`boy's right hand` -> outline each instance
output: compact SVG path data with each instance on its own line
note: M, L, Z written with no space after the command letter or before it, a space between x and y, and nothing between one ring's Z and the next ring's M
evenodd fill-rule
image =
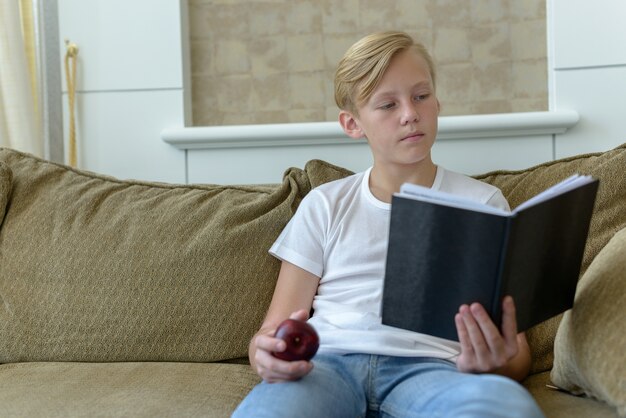
M274 383L298 380L310 372L313 367L313 363L309 361L284 361L273 356L272 352L280 352L286 350L286 343L281 339L274 337L276 329L261 329L254 338L252 343L255 350L254 356L256 371L263 380L269 383ZM308 319L308 313L304 310L300 310L291 314L289 318L296 319L304 321Z

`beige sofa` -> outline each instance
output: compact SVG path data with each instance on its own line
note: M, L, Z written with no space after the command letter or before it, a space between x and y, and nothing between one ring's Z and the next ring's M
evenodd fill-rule
M228 416L258 379L246 363L248 341L260 324L270 300L279 265L266 251L304 197L314 186L349 175L349 171L313 159L302 169L287 169L282 184L260 186L178 185L123 181L70 168L7 149L0 149L0 384L0 417L134 416ZM522 171L490 173L480 178L501 188L513 206L573 172L591 173L602 181L583 265L583 272L616 232L626 227L626 146L610 151L553 162ZM532 375L524 382L549 417L615 417L626 412L619 393L585 390L604 400L600 401L547 388L554 357L554 341L560 317L533 328L528 334L534 357Z

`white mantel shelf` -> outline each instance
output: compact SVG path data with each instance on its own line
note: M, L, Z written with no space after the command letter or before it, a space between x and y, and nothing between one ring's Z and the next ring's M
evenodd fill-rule
M307 123L270 124L202 127L175 127L164 129L161 133L162 140L179 149L219 149L305 146L309 145L360 144L362 141L355 141L346 136L337 122L315 122ZM556 111L456 116L445 116L439 118L438 140L516 137L526 137L539 135L562 134L578 122L579 114L573 110L554 110Z

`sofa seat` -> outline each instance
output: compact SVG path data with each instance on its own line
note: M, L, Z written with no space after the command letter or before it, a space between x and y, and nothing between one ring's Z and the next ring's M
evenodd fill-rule
M575 396L565 392L549 388L545 385L552 385L550 378L550 372L548 371L529 376L523 383L535 399L547 418L565 418L578 417L601 418L617 418L615 409L607 404L585 396Z
M228 417L243 398L260 379L248 365L216 363L130 362L107 363L40 362L0 364L0 417L96 417L103 416L162 417Z
M249 365L217 363L130 362L108 363L39 362L0 364L0 417L28 417L105 416L164 417L169 416L192 417L229 417L233 410L259 379ZM615 418L614 409L604 403L550 389L545 386L550 383L548 371L530 376L524 383L544 411L549 411L547 418L565 418L575 416L602 418Z

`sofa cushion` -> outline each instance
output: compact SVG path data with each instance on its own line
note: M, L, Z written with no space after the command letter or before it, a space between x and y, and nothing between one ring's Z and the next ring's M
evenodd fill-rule
M4 218L5 211L9 196L11 188L12 176L12 172L7 165L0 162L0 226Z
M0 416L7 417L122 417L229 417L238 404L255 384L259 382L259 378L249 366L231 364L136 362L114 363L80 363L35 362L0 365Z
M551 373L552 380L558 386L569 391L580 392L604 401L617 408L621 416L626 416L626 316L624 308L626 304L626 228L615 235L593 261L578 284L573 308L564 314L555 339L555 350L554 367Z
M600 181L595 207L581 269L581 276L593 259L615 233L626 226L626 182L624 178L626 163L626 144L604 152L578 155L549 162L523 170L511 171L496 171L475 177L500 188L512 207L516 206L550 186L575 173L591 175ZM553 349L554 339L562 314L528 330L527 334L533 357L532 373L550 370L553 362Z
M529 391L544 413L549 418L570 418L574 417L589 418L619 418L615 409L603 402L582 396L573 396L562 391L551 388L550 372L542 372L531 376L523 382L524 387Z
M313 188L331 181L343 178L355 173L349 170L332 164L325 161L315 159L308 162L305 166L305 172L312 188Z
M122 181L52 163L8 149L0 149L0 202L6 202L6 211L0 232L0 363L31 361L214 361L247 356L247 344L260 325L272 295L280 263L266 252L310 188L307 170L288 169L281 185L271 186L172 185L134 181ZM330 179L337 173L331 166L313 162L309 170Z

